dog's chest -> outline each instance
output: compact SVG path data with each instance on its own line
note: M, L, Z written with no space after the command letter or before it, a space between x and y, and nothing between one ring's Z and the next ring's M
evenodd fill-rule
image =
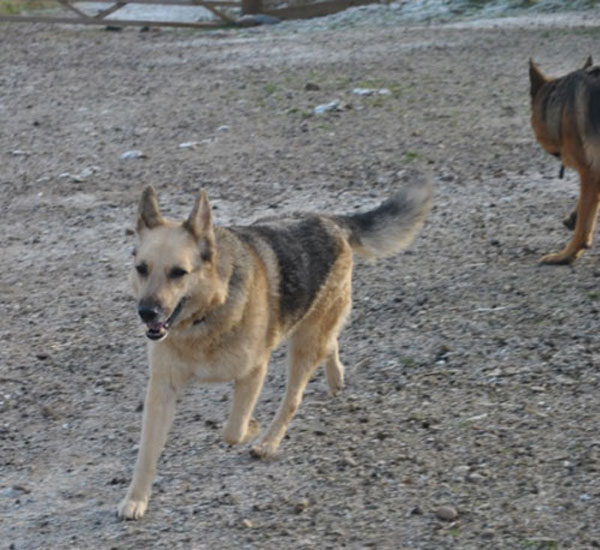
M162 363L162 367L171 369L185 379L193 379L202 383L214 383L229 382L244 376L249 367L246 354L235 346L231 347L220 346L216 348L206 348L198 344L181 346L177 345L164 346L160 353L153 354L153 362Z

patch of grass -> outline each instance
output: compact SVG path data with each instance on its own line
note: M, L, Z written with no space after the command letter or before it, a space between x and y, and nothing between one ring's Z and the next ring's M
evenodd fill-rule
M595 301L599 299L600 299L600 291L590 291L587 296L590 300Z
M558 550L558 544L556 540L548 538L532 538L524 541L522 546L522 550Z
M402 356L399 360L401 365L404 367L411 368L415 367L416 363L416 361L411 357L406 356Z
M271 95L277 90L277 86L273 83L266 83L263 88L267 96Z
M311 112L297 107L291 107L291 108L287 110L287 114L298 116L303 119L304 119L308 118L312 116Z
M420 157L419 153L415 151L406 151L403 156L404 160L408 162L412 162L416 160Z
M573 34L583 36L589 36L596 37L600 36L600 28L598 27L583 27L585 28L574 29L569 31L568 30L569 34Z
M0 15L17 15L25 12L48 8L56 5L56 2L44 0L32 0L28 1L22 0L0 0Z
M459 536L460 533L459 528L458 526L453 526L448 530L448 534L453 537L455 538Z

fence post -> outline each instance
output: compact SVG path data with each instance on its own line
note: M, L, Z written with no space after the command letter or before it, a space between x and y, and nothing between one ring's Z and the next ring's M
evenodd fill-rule
M242 14L257 14L261 13L262 9L262 0L242 0Z

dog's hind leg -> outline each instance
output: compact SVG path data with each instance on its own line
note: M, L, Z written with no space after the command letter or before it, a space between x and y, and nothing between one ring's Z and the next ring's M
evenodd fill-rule
M339 388L343 380L343 368L339 360L337 339L350 305L350 273L348 270L347 281L343 281L334 289L330 290L330 294L323 305L317 306L311 315L302 321L296 329L290 339L288 377L285 394L273 421L262 438L251 450L252 455L258 458L266 458L274 456L285 433L301 402L305 388L318 365L327 357L327 376L331 388Z
M547 255L542 258L542 263L551 264L566 264L571 263L587 248L591 246L598 213L600 197L600 178L588 168L580 168L580 195L577 206L575 230L571 241L561 252Z
M244 378L235 381L233 402L232 409L223 434L225 441L232 445L250 441L259 433L260 427L257 421L252 418L252 413L264 382L264 378L267 371L268 356L251 374Z
M344 385L344 367L339 358L339 345L336 337L330 352L326 359L325 367L327 380L330 392L333 396L337 395Z
M274 419L267 431L258 443L252 448L251 455L257 458L269 458L275 455L288 427L300 404L307 384L316 368L325 356L325 350L317 348L314 342L306 341L301 343L295 334L290 343L288 377L285 394Z

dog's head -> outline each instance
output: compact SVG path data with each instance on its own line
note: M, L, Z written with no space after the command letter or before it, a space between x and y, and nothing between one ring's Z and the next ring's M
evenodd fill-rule
M533 101L537 94L545 84L553 81L554 79L545 76L533 60L531 57L529 63L530 91L531 100ZM584 70L592 67L593 63L592 57L589 55L581 70Z
M198 320L213 307L225 301L224 285L217 275L217 250L210 206L206 193L202 192L197 199L187 220L178 223L163 218L159 210L156 193L150 185L143 192L139 206L137 224L138 245L134 252L134 264L130 279L133 292L137 302L139 315L146 326L146 335L153 340L162 340L183 321Z

